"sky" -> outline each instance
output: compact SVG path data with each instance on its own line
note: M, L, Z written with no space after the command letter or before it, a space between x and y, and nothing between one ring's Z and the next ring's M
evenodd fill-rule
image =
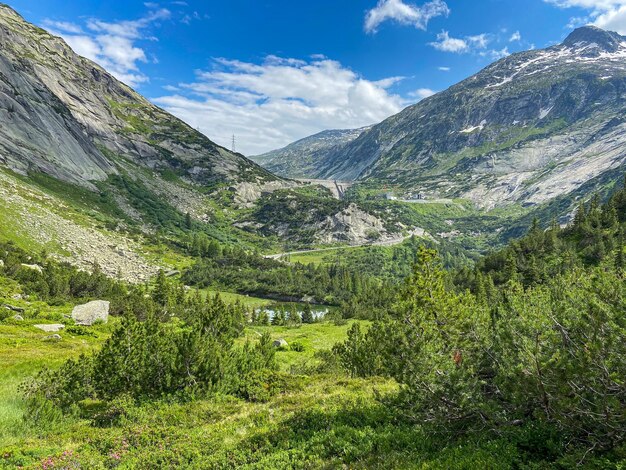
M219 144L230 148L235 135L236 150L250 156L262 153L326 129L358 128L379 122L403 109L472 75L494 61L515 52L549 46L562 41L575 27L591 23L626 35L626 0L203 0L7 0L9 4L28 20L63 38L77 53L93 60L158 105L182 119Z

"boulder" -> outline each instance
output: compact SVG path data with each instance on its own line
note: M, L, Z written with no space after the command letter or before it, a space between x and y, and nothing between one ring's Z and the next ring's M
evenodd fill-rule
M57 332L64 328L66 326L62 324L38 324L33 326L45 332Z
M0 259L0 268L1 268L5 266L4 260Z
M20 313L24 313L25 309L20 307L18 307L8 304L3 304L3 307L14 312Z
M23 321L24 319L21 315L17 314L13 316L12 319L16 321Z
M107 323L109 314L110 302L106 301L98 300L74 307L71 317L76 323L78 325L87 326L91 326L98 321L105 323Z
M39 273L43 274L43 268L40 266L36 264L26 264L22 263L21 266L21 267L35 271L39 272Z
M52 334L54 335L50 335L43 338L43 341L56 342L60 341L63 338L58 334Z
M288 345L287 341L281 338L279 339L278 339L273 342L273 346L276 348L284 348L288 347Z

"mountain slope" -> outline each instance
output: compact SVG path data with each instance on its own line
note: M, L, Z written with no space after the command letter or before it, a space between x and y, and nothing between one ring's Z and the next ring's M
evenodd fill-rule
M465 197L486 208L513 203L532 205L548 201L558 195L570 193L588 181L621 166L626 159L626 38L594 27L585 27L574 31L562 44L543 50L535 50L512 55L493 64L474 76L401 112L369 130L327 159L334 163L318 177L341 179L356 179L398 185L408 190L418 190L434 197Z
M4 124L0 128L0 162L17 172L39 171L63 180L90 187L92 181L101 181L118 172L115 158L125 159L143 167L161 171L171 170L196 183L275 178L242 156L218 146L201 134L155 106L92 62L77 55L62 40L26 22L8 6L0 5L0 116Z
M159 266L177 268L186 263L190 239L208 239L252 249L275 252L287 242L296 249L323 243L358 243L373 233L393 239L406 227L388 224L354 206L338 205L328 190L281 179L242 156L220 147L178 119L155 106L94 63L75 54L64 41L30 24L6 5L0 5L0 207L0 240L10 240L31 251L43 249L86 270L96 262L105 273L134 281L145 281ZM281 207L275 224L262 218L273 207ZM294 202L314 200L316 207L299 207Z
M286 177L295 178L307 178L314 177L326 164L324 160L326 155L336 153L358 137L370 127L345 130L327 130L297 141L283 148L260 155L249 157L254 161L275 174Z

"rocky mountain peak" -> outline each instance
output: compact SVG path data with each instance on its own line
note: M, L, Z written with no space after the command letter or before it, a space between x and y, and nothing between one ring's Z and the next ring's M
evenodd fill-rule
M600 49L606 52L613 53L619 50L626 41L626 38L615 32L607 31L594 26L584 26L573 31L565 40L563 44L566 46L575 48L588 47L591 45L595 45Z

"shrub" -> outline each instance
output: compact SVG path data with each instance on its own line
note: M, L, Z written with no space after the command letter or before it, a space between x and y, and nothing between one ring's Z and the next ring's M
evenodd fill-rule
M91 357L82 356L76 361L69 360L57 371L44 370L33 380L23 385L22 390L31 405L31 414L38 414L41 402L53 404L65 413L69 413L81 401L93 399L113 402L121 397L128 397L137 400L170 396L193 396L219 390L229 393L239 388L239 383L255 371L274 368L274 350L267 335L256 345L247 344L242 348L234 348L234 340L243 332L244 312L241 306L227 306L217 297L204 301L197 298L183 305L184 320L160 321L156 315L150 314L141 322L133 315L126 315L121 324L104 344L101 350ZM100 420L110 421L116 416L115 405L111 407Z
M524 290L519 284L512 282L501 292L502 299L489 306L468 293L458 294L445 289L445 276L433 252L421 250L420 260L389 317L375 324L364 334L357 325L350 330L348 340L334 349L343 367L355 376L384 375L392 377L404 386L392 405L401 408L403 414L429 427L432 431L450 434L492 431L497 432L513 427L533 425L555 430L564 442L580 443L596 449L611 448L626 437L626 385L623 380L626 374L626 324L623 313L626 309L626 286L618 273L602 268L572 271L545 284Z

